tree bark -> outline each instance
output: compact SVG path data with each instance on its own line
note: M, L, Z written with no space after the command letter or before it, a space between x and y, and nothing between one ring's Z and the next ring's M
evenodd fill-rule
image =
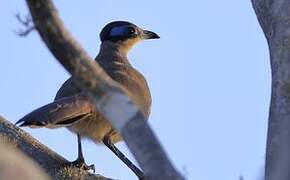
M0 143L0 163L1 161L0 168L0 179L5 180L13 180L20 179L21 176L21 180L48 180L50 179L38 165L22 153L15 148L11 147L10 144L5 143Z
M290 180L290 0L251 0L260 24L265 34L269 46L271 63L272 77L272 91L268 127L267 144L266 157L265 180Z
M79 83L81 87L89 93L95 101L99 111L103 114L120 133L143 170L147 179L159 179L157 180L168 179L175 180L183 178L174 168L162 147L146 121L144 116L137 107L131 100L126 92L121 85L111 79L103 70L81 47L73 38L63 24L59 17L56 9L50 0L26 0L33 19L35 26L43 40L52 53L57 59L72 75Z
M12 147L21 151L26 155L32 159L49 175L54 179L61 180L66 179L101 180L111 180L108 178L104 177L100 175L93 174L81 169L74 167L68 165L69 161L64 158L48 148L35 139L27 133L22 130L0 116L0 144L8 144ZM0 159L4 159L7 157L2 157L6 154L0 153ZM18 169L16 167L15 171L16 175L18 173ZM0 171L0 177L5 173ZM33 173L36 170L32 169ZM3 162L1 160L1 165Z

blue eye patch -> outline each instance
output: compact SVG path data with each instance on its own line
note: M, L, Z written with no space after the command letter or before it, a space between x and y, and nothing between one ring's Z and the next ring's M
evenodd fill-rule
M131 27L127 25L123 25L125 26L120 26L114 27L111 29L110 34L112 36L122 36L127 35L131 33L132 27Z

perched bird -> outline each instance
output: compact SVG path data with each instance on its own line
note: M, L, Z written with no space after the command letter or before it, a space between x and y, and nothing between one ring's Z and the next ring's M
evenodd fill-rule
M143 173L120 152L114 145L114 143L121 141L122 137L98 111L95 105L86 92L81 89L72 77L63 84L57 93L53 102L37 109L26 115L16 123L20 126L55 128L62 127L66 127L72 132L77 134L78 144L78 158L72 164L85 169L94 169L93 165L89 166L85 163L82 152L81 142L81 138L87 138L97 143L103 143L121 159L141 180ZM128 93L131 98L136 104L147 119L149 117L151 102L151 95L146 81L143 75L134 68L130 63L127 56L129 51L137 42L148 39L155 39L160 38L156 33L142 29L132 23L124 21L116 21L108 24L103 28L100 34L101 45L99 53L95 59L96 61L105 71L111 78L121 84Z

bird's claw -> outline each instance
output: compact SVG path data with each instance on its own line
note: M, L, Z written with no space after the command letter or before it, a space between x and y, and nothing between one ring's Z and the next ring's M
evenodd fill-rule
M80 169L82 169L88 171L93 171L91 172L95 173L95 165L94 164L88 165L84 163L84 164L81 165Z
M95 166L94 164L88 165L83 161L77 160L74 161L70 163L72 166L73 166L86 171L93 171L94 174L95 172Z

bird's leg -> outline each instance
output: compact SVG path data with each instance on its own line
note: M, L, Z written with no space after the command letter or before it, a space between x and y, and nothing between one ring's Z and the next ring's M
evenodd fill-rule
M83 155L82 150L81 138L79 134L77 134L78 149L78 156L77 160L78 160L83 163L84 163L84 159Z
M131 162L117 147L113 144L108 136L105 136L104 140L103 138L103 143L115 154L118 158L126 164L126 166L130 168L136 175L140 180L144 179L144 175L142 171Z
M77 133L78 149L78 156L76 160L72 162L71 162L73 166L75 166L85 170L93 170L93 172L95 172L95 168L93 164L91 165L87 165L85 162L82 151L81 138L82 137L78 134Z

